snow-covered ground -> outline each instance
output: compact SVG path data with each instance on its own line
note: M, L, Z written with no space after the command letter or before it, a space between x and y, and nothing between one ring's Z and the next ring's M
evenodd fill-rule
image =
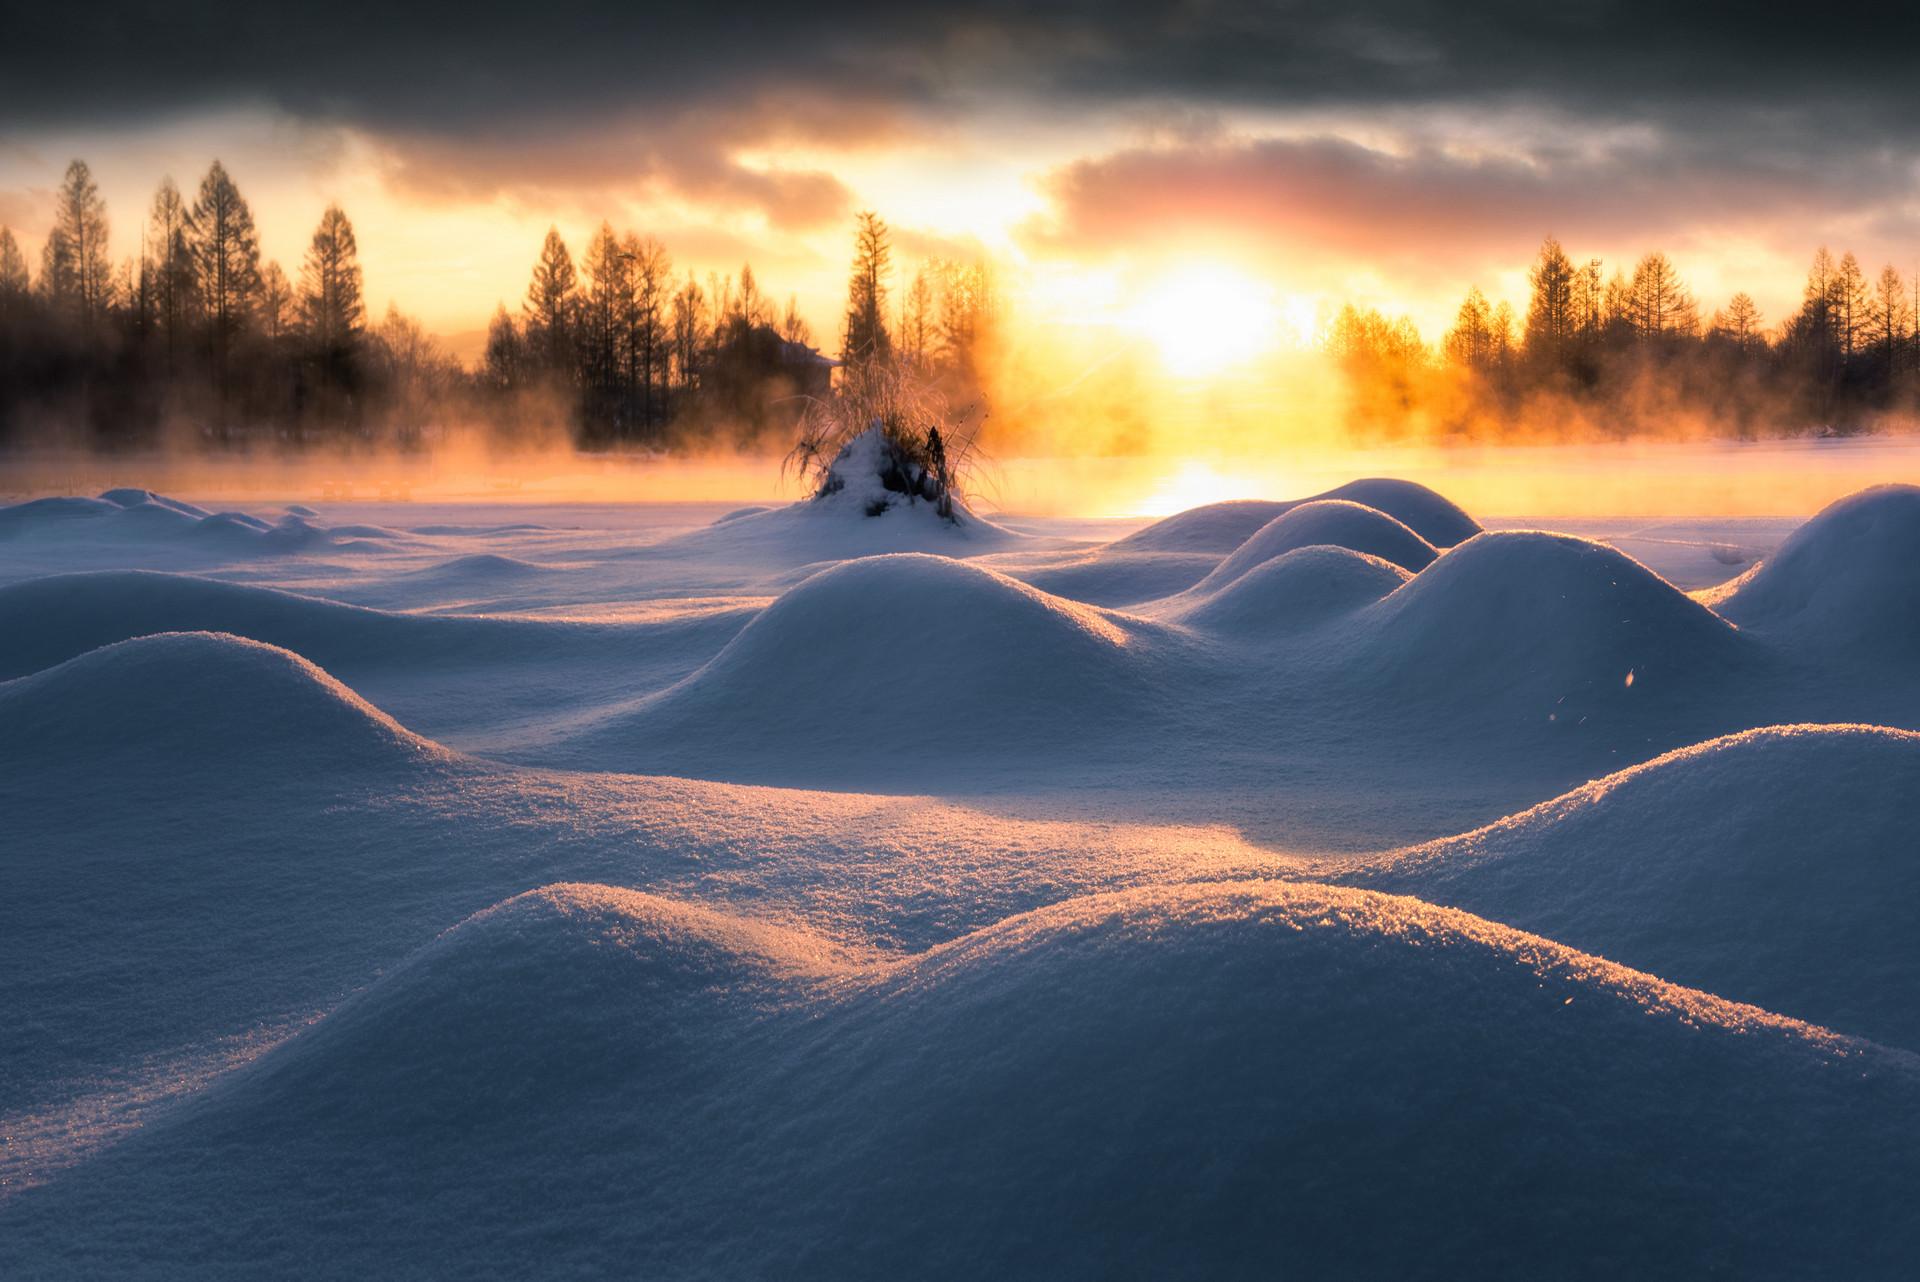
M1367 480L1305 498L1206 505L1157 522L995 516L942 524L923 503L870 517L871 486L795 506L256 503L241 512L131 490L0 506L0 1277L599 1276L1909 1276L1920 1251L1920 595L1920 489L1885 486L1801 518L1476 520L1424 486Z

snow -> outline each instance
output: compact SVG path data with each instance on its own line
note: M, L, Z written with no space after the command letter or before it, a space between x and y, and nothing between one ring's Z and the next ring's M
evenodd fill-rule
M1706 597L1722 614L1746 629L1803 635L1825 647L1867 652L1897 662L1911 662L1920 632L1920 486L1892 485L1871 488L1833 503L1792 534L1774 555Z
M190 503L135 488L0 507L0 1277L1238 1275L1902 1276L1920 1245L1920 1021L1916 1021L1920 675L1913 662L1920 490L1886 487L1842 501L1794 531L1699 521L1488 531L1427 488L1371 479L1307 499L1204 507L1135 532L1035 518L941 520L924 501L868 515L871 442L839 460L851 479L823 500L745 509ZM1684 572L1688 593L1623 546Z

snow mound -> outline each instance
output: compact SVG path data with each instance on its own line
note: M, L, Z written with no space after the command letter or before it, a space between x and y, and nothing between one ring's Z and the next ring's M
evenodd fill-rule
M701 669L595 735L602 748L614 747L603 736L678 752L712 749L715 762L740 755L805 764L823 752L841 761L850 754L887 758L992 739L1019 745L1077 735L1091 721L1108 722L1125 704L1134 681L1128 651L1134 636L1111 616L964 561L921 554L896 554L852 560L815 574L777 598Z
M1116 541L1111 546L1116 549L1146 551L1227 554L1291 505L1285 503L1260 500L1231 500L1200 506L1172 515Z
M771 505L750 505L731 510L717 518L712 524L719 525L750 516L756 515L774 510Z
M519 581L538 577L548 572L548 567L509 556L490 553L466 555L410 573L409 579L430 580L438 584L484 584Z
M1910 1192L1920 1174L1920 1083L1912 1059L1660 981L1466 915L1408 900L1325 887L1225 883L1153 888L1071 901L1010 920L905 962L854 967L802 936L607 887L551 886L469 919L332 1017L241 1073L216 1095L1 1212L0 1264L23 1274L189 1270L241 1258L253 1272L591 1274L608 1266L645 1276L1419 1276L1462 1273L1637 1275L1893 1276L1920 1246ZM286 1214L324 1171L327 1215Z
M320 513L311 507L296 503L286 505L285 511L290 515L311 519L319 518Z
M1211 554L1121 550L1108 545L1064 561L1053 555L1030 559L1028 554L1013 554L1026 564L995 564L997 568L1045 592L1089 604L1112 607L1124 607L1164 599L1192 587L1215 568L1219 559Z
M1897 656L1913 656L1920 633L1920 486L1887 485L1871 488L1836 501L1796 530L1774 554L1707 598L1721 614L1745 628L1778 631L1806 639Z
M1384 512L1408 527L1436 548L1452 547L1480 533L1481 526L1462 509L1439 493L1424 485L1395 478L1363 478L1337 487L1300 503L1318 500L1346 500Z
M167 509L196 518L204 518L211 514L206 509L147 490L135 488L119 488L103 492L99 497L103 501L115 504L123 508L134 508L149 506Z
M112 761L119 770L129 761L178 769L182 761L250 763L275 772L321 765L390 768L397 763L442 758L445 751L406 730L314 664L288 651L231 635L191 631L147 636L92 651L47 670L0 684L0 760L15 770L92 768Z
M1920 1049L1920 786L1920 734L1872 727L1799 726L1748 731L1681 750L1608 777L1474 833L1401 852L1354 876L1357 883L1463 908L1684 983L1890 1044Z
M1197 594L1219 590L1266 561L1302 548L1319 545L1345 548L1387 561L1415 574L1433 562L1438 554L1434 547L1399 521L1378 510L1345 500L1319 500L1293 507L1257 530L1192 590Z
M30 535L44 530L61 528L70 522L96 519L116 515L123 510L118 504L98 499L75 497L48 497L0 507L0 537Z
M1226 634L1253 637L1298 633L1349 614L1386 596L1408 581L1408 572L1390 561L1342 546L1304 546L1266 559L1228 580L1225 585L1203 595L1197 590L1167 617L1190 627Z
M206 631L230 633L293 650L331 668L403 665L430 660L439 666L564 654L567 641L594 629L551 622L397 614L265 588L184 575L145 571L105 571L50 576L0 588L0 678L33 672L95 648L134 637L164 632Z
M1204 505L1164 519L1116 542L1113 547L1143 550L1230 553L1269 522L1301 506L1322 501L1346 501L1377 510L1399 522L1435 548L1452 547L1480 532L1480 526L1457 505L1424 485L1391 478L1365 478L1304 499L1282 502L1240 500Z
M1656 702L1669 706L1732 673L1750 651L1732 626L1633 559L1606 545L1571 536L1516 530L1481 534L1447 552L1378 604L1355 617L1354 653L1377 680L1433 700L1463 702L1544 722Z

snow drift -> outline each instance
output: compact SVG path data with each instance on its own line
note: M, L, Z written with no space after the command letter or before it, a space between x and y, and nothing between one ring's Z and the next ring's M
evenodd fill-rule
M116 763L116 758L165 759L176 769L186 759L210 769L240 763L273 770L297 770L324 765L382 769L443 755L443 749L409 732L312 663L288 651L230 635L196 632L153 635L104 647L41 672L0 683L0 762L17 771L93 770Z
M698 672L573 745L593 756L619 760L623 745L671 753L669 760L779 757L803 767L825 752L835 761L938 756L994 743L1016 748L1073 738L1126 715L1141 685L1131 650L1154 626L1042 593L1024 583L963 561L918 554L895 554L851 561L813 575L775 600Z
M291 510L274 523L241 511L214 512L140 488L106 490L99 498L47 498L0 508L0 538L85 539L104 542L160 542L186 550L223 555L291 555L322 549L369 551L401 536L394 531L368 526L329 527L315 523L311 509Z
M1317 627L1375 602L1401 587L1412 576L1392 562L1341 546L1304 546L1264 560L1214 590L1178 598L1166 617L1194 628L1246 638L1289 635Z
M1794 639L1897 659L1912 658L1920 632L1920 487L1887 484L1837 500L1795 531L1778 550L1732 583L1705 595L1720 613L1742 627L1785 634Z
M1404 851L1352 876L1355 883L1457 906L1684 983L1894 1045L1920 1047L1920 734L1872 727L1800 726L1749 731L1684 749L1603 779L1474 833Z
M552 886L482 912L207 1099L56 1183L0 1206L0 1266L11 1272L364 1276L371 1272L635 1273L653 1276L1254 1276L1620 1275L1893 1276L1920 1248L1909 1192L1920 1172L1920 1078L1910 1058L1652 979L1545 941L1417 901L1321 887L1227 883L1098 895L1019 917L904 962L861 964L804 935L605 886ZM315 1196L323 1171L325 1214L288 1215Z
M1319 501L1346 501L1380 511L1412 530L1434 548L1452 547L1480 532L1480 526L1455 504L1433 490L1417 483L1388 478L1365 478L1307 498L1283 502L1239 500L1206 505L1170 516L1115 543L1116 547L1163 551L1228 553L1237 548L1264 525L1298 507Z
M1430 702L1469 703L1484 710L1542 722L1702 698L1750 660L1753 650L1726 621L1612 547L1569 536L1522 531L1481 534L1452 549L1378 604L1353 616L1350 640L1358 666L1372 673L1381 688Z
M1341 547L1390 562L1413 574L1427 567L1438 554L1434 547L1402 523L1376 509L1343 500L1306 502L1281 514L1255 532L1192 590L1198 594L1222 588L1266 561L1301 548L1318 545Z

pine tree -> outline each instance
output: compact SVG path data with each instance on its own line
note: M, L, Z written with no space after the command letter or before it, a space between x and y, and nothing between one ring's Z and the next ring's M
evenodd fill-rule
M190 221L186 204L172 177L164 178L156 192L148 220L143 257L143 291L153 326L162 338L170 365L186 345L197 315L197 272L190 241Z
M1904 281L1895 267L1887 264L1879 275L1870 305L1869 326L1873 345L1883 361L1888 372L1894 372L1903 365L1901 350L1912 320Z
M0 319L10 319L23 313L30 294L30 280L27 262L10 228L0 225Z
M1563 365L1576 329L1574 302L1575 269L1557 240L1550 235L1543 243L1529 275L1532 292L1526 321L1525 344L1528 355L1543 360L1551 369Z
M1753 299L1744 292L1738 292L1729 301L1728 305L1713 317L1712 330L1742 347L1752 347L1762 342L1760 312Z
M934 293L924 266L915 273L902 301L899 323L899 352L905 360L915 365L924 364L931 356L935 338Z
M1636 335L1645 343L1677 335L1691 335L1697 327L1697 308L1669 259L1658 251L1646 255L1636 264L1626 299L1628 319Z
M498 307L489 327L483 362L485 383L496 392L509 393L519 390L525 385L524 354L520 332L503 301Z
M86 163L76 158L70 163L56 198L55 226L67 253L66 271L58 278L60 293L55 296L85 328L92 329L102 321L113 297L113 268L108 256L108 225L105 205Z
M295 319L297 301L288 278L277 261L269 261L262 271L257 310L261 331L267 338L277 341L287 334Z
M1457 366L1482 371L1492 365L1495 348L1491 307L1480 290L1473 286L1459 308L1455 324L1444 339L1444 350L1448 361Z
M190 243L202 305L211 330L217 363L224 364L226 351L252 311L260 283L260 267L257 235L251 210L222 164L216 159L203 180L189 214Z
M629 265L631 289L626 317L627 385L638 390L637 424L645 430L666 419L671 366L667 292L671 284L672 263L663 246L654 239L629 233L621 244Z
M628 260L611 225L604 221L589 242L582 261L586 282L578 303L575 348L585 400L586 422L595 427L618 427L624 400L620 383L626 367L625 348L631 304L631 287Z
M531 358L548 379L570 378L573 361L573 334L577 279L572 259L556 228L550 227L532 275L525 302L527 347Z
M851 366L857 367L888 363L892 355L892 341L885 320L887 280L890 270L890 233L886 223L870 210L857 214L855 246L842 351L843 359Z
M1856 257L1850 252L1846 252L1828 280L1828 304L1832 334L1841 356L1850 359L1860 351L1867 333L1870 311L1870 290Z
M326 209L314 233L303 264L298 305L302 327L311 345L325 358L337 358L354 346L364 326L365 310L362 294L362 272L357 257L357 243L351 223L337 203Z

